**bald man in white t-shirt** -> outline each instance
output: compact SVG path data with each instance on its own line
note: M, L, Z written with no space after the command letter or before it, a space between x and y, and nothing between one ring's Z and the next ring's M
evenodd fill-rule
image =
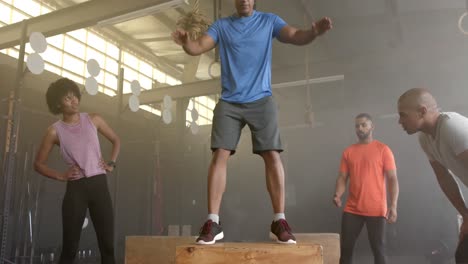
M463 218L463 223L460 230L459 242L455 256L457 264L468 264L468 210L458 184L454 177L458 177L463 184L468 188L468 118L457 113L451 112L440 112L435 99L426 89L420 88L416 88L406 91L398 100L399 122L405 131L409 134L413 134L419 131L419 140L421 147L425 152L434 171L441 189Z

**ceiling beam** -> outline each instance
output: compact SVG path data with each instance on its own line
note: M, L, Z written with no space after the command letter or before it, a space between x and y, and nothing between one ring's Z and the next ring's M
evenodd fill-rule
M140 103L142 105L160 102L162 101L165 95L171 96L173 100L184 98L196 97L201 96L215 94L220 92L220 78L196 82L182 84L180 85L157 88L150 90L142 91L139 97ZM124 104L128 104L128 101L131 94L124 94L123 99Z
M120 0L92 0L83 3L57 10L47 14L31 18L27 20L28 25L27 32L27 37L33 32L40 32L48 37L79 29L96 25L98 22L128 13L133 12L164 3L169 2L169 0L140 0L136 1ZM21 33L21 22L8 25L0 28L0 49L8 48L19 45Z
M99 32L103 33L116 41L123 47L136 52L145 58L153 63L158 67L165 70L169 74L174 77L179 77L183 72L171 61L163 57L157 55L147 46L141 43L136 39L129 35L119 30L114 27L106 27L104 28L100 28Z
M171 18L167 15L164 13L158 13L153 15L153 17L159 21L165 26L172 32L173 31L176 29L176 19L178 18Z
M214 79L182 84L174 86L170 86L143 91L139 97L141 105L161 102L166 95L170 96L174 100L183 98L187 98L218 94L221 92L220 83L220 78ZM297 80L289 82L278 83L272 84L272 89L277 89L304 86L308 84L313 84L337 81L344 80L344 75L333 75L322 77L314 78L307 80ZM126 94L122 96L124 104L128 104L128 101L131 94Z
M171 41L174 39L170 36L165 36L167 37L163 37L147 38L135 39L136 41L141 42L150 42L167 41Z

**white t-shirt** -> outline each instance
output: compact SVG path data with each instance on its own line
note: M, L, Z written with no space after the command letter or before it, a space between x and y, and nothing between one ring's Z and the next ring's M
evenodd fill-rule
M436 161L442 164L446 168L448 169L464 183L464 185L468 187L468 169L457 158L457 156L468 149L468 118L457 113L453 112L442 112L437 121L435 138L428 134L420 132L419 135L419 141L422 148L428 157L430 161Z

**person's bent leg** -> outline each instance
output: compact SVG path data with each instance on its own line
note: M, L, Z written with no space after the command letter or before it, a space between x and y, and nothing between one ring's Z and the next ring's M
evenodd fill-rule
M365 217L345 212L344 212L342 216L341 232L340 239L341 240L340 247L340 264L353 264L353 254L356 241L361 231L364 224L364 218Z
M62 250L59 262L61 264L72 264L76 256L78 250L81 232L88 205L83 186L83 179L75 181L68 182L66 192L62 204L62 229L63 227L62 236Z
M386 219L383 217L366 217L366 224L368 232L368 237L370 244L374 257L374 264L386 264L385 236L385 231Z
M89 206L90 216L94 226L98 242L101 258L101 264L116 264L114 245L114 219L112 202L107 183L106 175L98 175L89 179L90 189L93 196Z

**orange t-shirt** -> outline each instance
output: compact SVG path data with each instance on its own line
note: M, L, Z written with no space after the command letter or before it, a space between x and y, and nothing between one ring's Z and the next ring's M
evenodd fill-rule
M341 161L340 171L349 175L349 194L344 211L355 214L367 216L385 216L387 212L387 199L385 179L385 172L391 170L395 170L396 168L394 157L392 152L388 146L376 140L368 144L353 144L344 150Z

